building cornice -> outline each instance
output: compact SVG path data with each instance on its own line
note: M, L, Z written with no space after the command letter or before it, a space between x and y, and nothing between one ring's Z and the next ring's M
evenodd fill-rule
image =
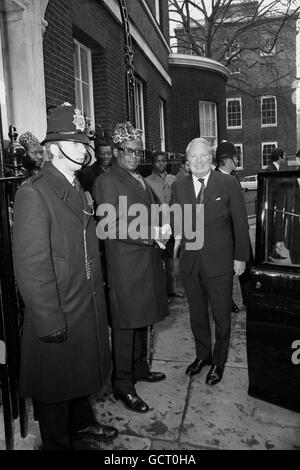
M179 54L173 53L169 55L169 66L178 66L193 67L197 68L204 69L216 72L228 79L230 75L230 70L226 67L220 63L212 59L200 56L196 56L185 54Z
M130 29L131 35L143 52L171 87L172 83L172 80L168 72L164 66L157 57L131 20L130 23ZM122 25L121 11L120 13L119 3L118 0L102 0L106 6L113 14Z

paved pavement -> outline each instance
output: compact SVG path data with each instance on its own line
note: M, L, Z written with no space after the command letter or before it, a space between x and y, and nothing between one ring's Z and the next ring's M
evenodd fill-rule
M136 385L138 394L150 405L150 411L145 415L128 411L120 402L114 399L109 384L102 396L94 397L93 401L99 422L116 426L119 430L120 434L114 442L102 448L108 450L171 450L238 449L245 450L278 449L285 450L300 449L300 414L292 412L248 396L248 380L245 331L246 323L246 312L242 305L239 284L234 282L234 299L240 308L240 312L232 315L232 332L229 356L222 382L212 387L205 384L208 366L200 374L190 378L184 373L187 366L195 357L186 299L177 299L171 304L169 317L155 327L154 353L152 369L165 372L168 378L161 383L151 384L140 382ZM37 423L33 422L31 415L29 426L29 436L24 440L19 437L16 423L16 449L37 449L39 445L39 435ZM3 422L0 422L0 447L4 448L3 433ZM250 223L250 233L253 242L255 230L252 219Z

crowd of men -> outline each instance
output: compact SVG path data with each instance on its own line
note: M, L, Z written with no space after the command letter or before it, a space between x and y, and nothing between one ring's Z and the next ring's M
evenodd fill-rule
M247 218L242 190L235 176L230 174L236 165L236 149L230 142L220 143L213 171L211 147L205 138L196 138L187 145L186 156L177 175L168 174L166 153L160 151L153 154L153 172L145 180L138 171L144 149L140 133L128 122L116 124L111 142L100 142L96 148L96 161L90 166L90 142L84 131L85 121L80 112L67 102L49 111L47 133L43 143L50 158L20 186L15 199L13 233L14 261L16 281L25 306L22 334L20 376L20 395L33 398L44 450L73 449L76 442L84 441L87 448L117 437L118 429L98 423L89 397L101 390L112 367L111 380L114 396L130 411L146 414L150 406L136 393L136 381L152 383L166 380L165 373L151 371L147 357L147 328L168 316L168 303L184 294L177 291L174 263L180 247L179 269L189 307L191 327L195 342L195 360L187 367L186 374L195 376L206 365L210 366L205 383L213 386L222 380L229 347L232 304L233 274L242 277L247 271L251 253ZM176 229L173 223L161 225L159 217L153 222L151 209L154 204L162 204L168 208L175 204L183 211L181 230ZM184 229L184 212L187 205L191 208L190 219L193 234L198 237L197 230L201 231L202 244L191 249L192 241ZM136 214L128 211L124 228L124 197L128 208L143 207L146 211L138 229L133 230ZM208 306L210 305L215 326L215 341L212 345ZM105 232L107 209L115 208L115 218L108 220L109 230ZM37 144L30 134L23 137L24 145ZM202 224L197 225L198 214L203 215ZM111 329L111 353L108 324Z

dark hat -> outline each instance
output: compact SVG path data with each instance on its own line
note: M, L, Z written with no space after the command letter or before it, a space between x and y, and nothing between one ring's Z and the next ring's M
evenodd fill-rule
M54 108L49 112L47 122L47 133L46 137L42 143L60 141L71 141L85 144L89 144L89 137L84 133L85 127L85 119L80 110L74 107L69 103L66 102Z
M237 154L236 148L235 148L234 144L229 141L223 140L218 146L216 150L216 160L218 161L222 159L231 158L235 155Z

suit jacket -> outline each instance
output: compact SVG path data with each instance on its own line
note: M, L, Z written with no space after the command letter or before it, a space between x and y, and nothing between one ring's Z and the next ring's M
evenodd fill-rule
M15 274L17 283L25 305L25 310L21 348L20 392L22 396L30 396L49 403L62 401L99 392L110 370L110 356L106 312L98 245L93 217L83 213L83 209L88 210L88 206L80 195L63 175L50 162L46 162L38 175L34 176L22 184L17 192L14 207L13 241ZM54 344L44 342L40 338L51 334L68 327L68 336L65 342ZM86 230L86 252L84 248L84 230ZM87 259L91 278L87 275Z
M272 161L265 169L265 171L279 171L276 166Z
M235 177L226 175L221 172L211 171L205 191L203 207L204 211L203 224L200 229L203 230L204 240L202 249L187 249L187 239L183 230L182 237L182 247L180 261L182 273L190 273L199 255L199 257L208 276L211 277L218 276L233 271L233 259L247 261L249 258L250 244L248 228L248 223L243 194ZM195 230L196 199L192 177L191 175L173 184L172 204L177 203L181 206L183 214L185 204L192 208L193 230Z
M158 199L161 204L165 203L169 204L171 199L171 189L172 185L176 180L176 176L171 174L166 174L165 177L161 177L158 173L153 172L145 179Z
M107 266L108 286L110 305L111 324L113 328L140 328L154 323L165 318L168 313L167 302L166 284L160 250L152 238L150 214L151 206L155 201L151 188L147 184L147 190L126 171L116 164L109 173L102 174L96 179L92 189L92 193L97 205L110 204L116 208L116 236L105 240L105 251ZM128 223L122 223L121 211L127 212L126 207L120 205L119 196L125 197L128 209L135 204L142 204L146 211L147 215L142 227L145 233L136 239L128 237L124 231L135 220L136 216L128 216ZM104 220L104 215L99 215L99 206L97 212L100 222Z

